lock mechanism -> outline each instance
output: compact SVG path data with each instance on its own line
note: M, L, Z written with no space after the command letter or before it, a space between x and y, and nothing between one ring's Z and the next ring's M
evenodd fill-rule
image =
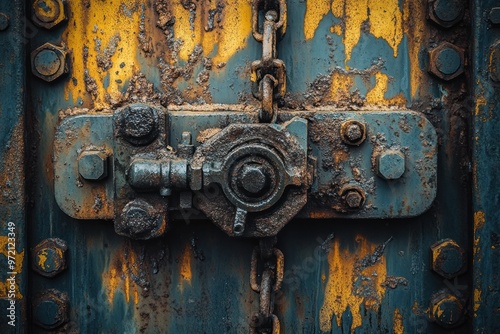
M189 211L190 217L207 218L231 236L256 237L275 236L292 218L399 218L415 216L428 210L436 195L437 141L434 127L422 114L410 111L281 111L276 114L276 123L259 123L259 112L242 111L238 106L228 106L226 111L201 112L177 107L166 108L145 104L133 104L113 111L66 117L59 125L56 136L54 153L55 191L57 203L66 214L77 219L113 219L116 233L136 239L148 239L160 236L167 230L171 219L182 217Z

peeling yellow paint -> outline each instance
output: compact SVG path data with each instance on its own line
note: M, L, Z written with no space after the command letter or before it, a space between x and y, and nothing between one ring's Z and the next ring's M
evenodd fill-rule
M15 272L16 274L15 290L15 298L20 301L23 297L19 284L20 275L23 271L24 250L21 252L16 252L14 256L15 262L14 270L7 270L10 272ZM14 255L11 252L9 255L8 246L8 236L0 236L0 254L4 254L6 262L10 255ZM9 281L5 280L6 281L0 281L0 299L4 299L9 298L9 293L10 285ZM7 275L6 279L12 276L11 275ZM2 268L9 268L6 266ZM3 273L6 274L6 272Z
M485 219L485 213L482 211L478 211L474 213L474 245L473 249L474 255L475 255L479 254L480 250L480 237L478 231L478 230L482 229L486 220ZM477 261L482 260L479 258L475 260Z
M47 269L45 266L45 263L47 259L47 250L43 250L37 254L38 260L38 265L40 268Z
M65 38L68 48L73 55L71 74L74 79L68 81L65 91L66 100L72 99L75 104L79 97L83 99L86 94L86 87L85 80L95 80L96 87L93 106L97 109L102 109L109 105L108 100L118 98L121 94L120 88L123 82L130 79L139 66L137 59L138 41L137 35L140 23L140 11L141 5L146 3L146 0L124 0L120 1L92 1L91 11L84 5L71 6L71 13ZM98 66L98 57L115 40L117 44L116 51L110 57L112 64L110 68L105 71ZM88 57L82 56L84 46L88 47ZM109 83L109 88L105 88L105 83Z
M481 289L480 291L477 287L475 290L474 288L474 307L473 305L474 312L474 316L476 316L476 312L478 311L480 306L481 306Z
M366 97L366 101L368 104L375 105L380 104L394 106L404 107L406 103L406 99L403 94L399 94L386 100L385 95L388 89L389 79L388 75L379 72L375 74L375 86L367 93Z
M189 282L187 283L191 283L192 276L191 259L191 251L189 245L187 245L182 254L180 261L180 276L183 280Z
M341 0L330 0L331 6L331 11L334 16L343 20L343 25L338 28L332 27L331 31L340 35L339 29L342 29L343 41L345 48L345 62L346 66L352 55L353 50L359 41L364 21L368 23L370 32L374 37L384 39L393 50L394 57L397 57L399 45L403 38L403 15L399 5L399 0L359 0L355 1ZM323 17L328 13L327 6L328 0L307 0L304 27L304 34L307 40L313 38L315 31Z
M221 16L220 28L216 27L212 30L206 28L208 24L209 10L214 10L218 4L214 1L206 2L199 2L195 9L185 9L181 1L171 2L172 15L175 17L174 30L175 38L183 42L179 50L179 58L186 61L197 45L202 45L204 56L210 56L214 51L213 60L215 64L228 61L238 50L243 48L246 44L251 32L251 4L249 0L233 0L227 2L226 6L222 9L223 13Z
M330 89L331 96L333 100L340 100L344 96L348 96L351 88L353 84L353 77L343 73L334 72L332 75L332 81Z
M320 311L320 328L322 332L327 332L331 331L331 321L334 316L339 327L341 323L342 314L349 308L352 315L352 321L351 332L362 325L361 305L363 304L367 309L378 309L381 301L385 293L385 288L381 283L385 281L387 273L384 254L376 263L367 267L361 266L360 260L372 253L378 245L368 242L365 237L358 235L356 238L357 245L355 249L342 248L338 239L334 241L328 257L329 268L328 279L325 292L324 302ZM362 279L369 276L370 280Z
M396 334L402 334L404 333L404 329L403 318L399 310L399 309L396 308L394 311L393 322L393 333Z

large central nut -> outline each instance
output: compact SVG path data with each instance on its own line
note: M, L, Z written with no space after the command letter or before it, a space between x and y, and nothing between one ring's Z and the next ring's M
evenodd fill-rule
M252 194L258 194L264 190L269 183L263 167L258 165L246 165L242 170L239 176L239 181L243 189L248 192Z

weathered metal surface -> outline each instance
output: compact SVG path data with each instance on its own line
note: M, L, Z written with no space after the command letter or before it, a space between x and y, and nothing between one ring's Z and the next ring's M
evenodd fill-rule
M25 127L28 122L25 108L26 80L26 71L23 60L26 53L25 7L23 1L1 1L0 6L0 47L2 51L0 55L0 243L0 331L7 333L21 333L26 332L27 328L29 297L27 288L28 268L27 226L26 175L30 173L25 160L28 151Z
M64 238L68 244L68 268L54 278L31 281L32 296L54 287L67 293L71 311L69 321L57 330L68 332L198 332L202 331L247 332L252 315L258 308L258 295L250 289L248 260L254 244L251 240L229 238L210 222L195 220L194 210L180 210L179 221L170 221L171 230L156 240L134 241L116 235L110 222L73 220L59 210L54 198L53 148L55 128L78 107L95 111L96 115L139 102L156 106L173 104L186 111L185 103L195 104L199 114L206 114L206 103L241 103L244 113L206 118L207 127L198 131L192 115L170 112L169 122L176 122L165 143L175 148L183 142L182 132L191 132L193 145L199 145L197 133L202 140L232 123L257 123L259 102L252 97L250 77L251 62L260 57L260 46L251 35L251 7L248 1L186 2L128 0L122 1L85 1L80 4L68 3L68 20L48 31L42 28L29 44L31 51L48 42L67 46L72 64L70 74L50 83L30 79L29 96L33 127L38 130L31 132L33 183L31 191L30 236L34 244L51 237ZM409 109L424 113L437 130L438 181L437 199L428 212L417 218L380 221L342 219L343 213L334 219L293 220L279 233L277 246L286 256L283 287L274 308L283 332L349 332L440 333L444 329L430 318L431 295L444 289L457 298L466 300L464 311L469 309L471 270L449 281L431 270L431 244L449 237L466 248L470 240L467 229L468 131L467 75L444 81L430 75L428 52L442 42L450 42L470 54L468 35L470 11L466 8L463 20L447 30L427 19L429 3L423 0L309 1L289 0L287 33L277 46L280 57L287 65L287 93L279 110L342 109L346 120L358 115L344 110L396 111L396 115ZM473 321L470 312L464 312L464 322L452 330L458 333L470 332ZM368 132L364 142L347 150L360 151L373 144ZM488 242L489 224L484 225L479 244ZM477 308L476 325L481 315L491 313L486 306ZM478 276L475 281L484 290L491 284ZM482 23L491 24L488 19L490 8L483 9ZM377 182L389 182L378 177L370 160L370 171ZM495 297L484 291L479 303ZM481 326L487 330L494 320L486 320ZM484 245L478 254L495 251ZM495 214L486 215L488 222L495 221ZM178 199L172 198L170 207L176 207Z
M500 328L500 288L498 277L500 266L499 258L500 212L498 208L498 191L500 183L500 177L498 170L500 166L500 153L498 143L499 137L498 133L500 108L498 92L498 74L499 54L498 49L500 34L497 26L492 27L488 19L493 7L498 6L496 1L471 2L472 26L472 32L473 40L471 53L472 57L472 77L473 87L472 94L474 105L472 142L473 148L472 172L473 180L473 209L474 213L473 234L473 304L472 311L474 333L498 332Z

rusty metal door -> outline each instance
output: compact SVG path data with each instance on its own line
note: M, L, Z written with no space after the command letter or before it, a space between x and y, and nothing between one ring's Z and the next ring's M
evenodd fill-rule
M498 160L495 95L500 61L499 37L500 11L493 1L437 0L177 0L19 0L0 3L0 99L0 210L2 214L0 296L2 332L68 333L492 333L498 330L499 303L496 256L498 246L497 179L494 172Z

